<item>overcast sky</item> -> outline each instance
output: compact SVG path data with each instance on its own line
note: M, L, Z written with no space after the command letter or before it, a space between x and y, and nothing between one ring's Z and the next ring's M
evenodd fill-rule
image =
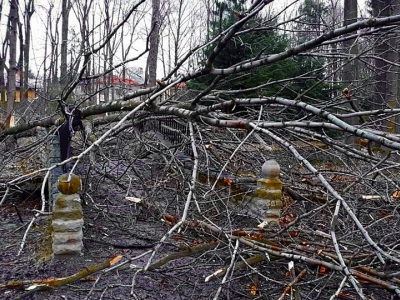
M61 0L36 0L35 3L36 7L36 11L32 19L32 41L31 62L30 67L33 72L43 72L43 66L45 38L45 30L47 19L46 12L49 6L49 3L54 3L53 18L61 11ZM272 8L277 11L294 2L300 3L302 1L290 0L277 0L273 2ZM131 57L144 49L145 45L143 38L142 39L135 40L133 47L138 51L131 53ZM6 26L6 20L9 9L4 6L3 11L1 34L2 38L4 38ZM76 20L74 12L71 11L70 16L70 24L76 31L79 30L79 25ZM135 62L129 64L128 66L145 67L146 63L146 57L143 57ZM150 18L150 3L148 0L147 9L144 5L141 9L148 13L146 15L147 25ZM141 33L142 36L146 30L146 23L143 21L137 31ZM364 5L365 1L359 1L359 8L362 14L365 14ZM159 63L158 76L162 78L162 67ZM116 59L117 61L121 54L118 53ZM98 20L101 19L99 11L98 14ZM134 1L128 1L128 3L132 3ZM98 6L95 10L99 10ZM296 9L296 6L292 6Z

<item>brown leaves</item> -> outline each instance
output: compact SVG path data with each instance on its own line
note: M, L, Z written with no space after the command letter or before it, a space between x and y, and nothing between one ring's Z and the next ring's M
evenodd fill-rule
M301 180L302 182L311 186L322 186L320 182L318 180L305 177L304 176Z
M330 271L329 270L328 268L324 266L320 266L318 272L319 275L323 276L328 275L326 274Z
M324 167L327 169L332 171L335 170L335 165L333 163L329 162L330 163L325 163Z
M279 219L279 221L281 225L281 226L285 226L287 225L296 219L296 215L291 213L289 214L287 214L283 216Z
M183 240L183 234L181 233L176 233L173 235L173 239L176 241L180 241Z
M334 175L331 179L332 182L344 182L345 180L343 175L342 175L336 174L338 175Z
M348 88L347 87L342 90L342 91L346 98L347 99L351 99L351 96Z
M400 201L400 190L396 190L392 193L391 198L391 200L394 202L398 201L399 199Z
M357 298L356 296L348 293L343 292L339 292L338 297L338 298L342 299L351 300L356 300Z
M380 218L382 218L389 217L387 218L391 219L391 212L385 209L378 209L377 214Z
M179 220L178 216L172 216L167 214L163 214L163 219L168 222L172 224L176 224Z
M95 226L93 229L94 232L100 232L104 231L105 228L101 226Z
M369 144L369 140L367 139L356 139L354 142L354 144L358 145L362 147L367 148Z
M121 260L122 256L123 255L118 255L109 261L110 266L113 266L114 265Z
M223 180L224 184L230 186L231 185L233 181L229 178L224 178Z
M256 284L252 284L251 287L250 291L250 295L255 296L258 288Z

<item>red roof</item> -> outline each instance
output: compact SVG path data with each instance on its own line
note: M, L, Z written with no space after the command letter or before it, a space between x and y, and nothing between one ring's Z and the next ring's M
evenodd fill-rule
M182 89L186 87L186 82L182 82L180 83L179 83L175 86L178 88Z
M111 79L110 83L113 84L119 84L123 83L129 85L138 86L140 85L136 80L127 78L123 78L116 76L112 76ZM99 83L102 84L104 83L104 77L103 77L99 79ZM107 75L106 78L108 79Z

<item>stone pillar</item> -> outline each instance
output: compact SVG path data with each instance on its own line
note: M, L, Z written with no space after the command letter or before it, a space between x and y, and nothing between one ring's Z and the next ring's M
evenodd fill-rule
M282 195L282 183L279 178L280 174L280 167L278 163L274 160L268 160L263 164L261 178L257 182L258 189L255 191L254 198L257 202L262 203L266 210L265 223L269 224L273 222L277 223L281 213L282 205L281 199Z
M79 195L77 193L81 184L80 178L72 173L68 181L68 174L64 174L59 177L57 187L60 192L56 198L53 210L52 228L53 230L53 253L55 256L60 255L72 255L81 253L83 246L82 240L83 236L82 230L83 224L83 215L81 203Z

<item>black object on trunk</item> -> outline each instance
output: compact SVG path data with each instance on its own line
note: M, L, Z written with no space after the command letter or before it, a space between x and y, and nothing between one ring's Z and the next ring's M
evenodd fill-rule
M78 109L72 109L65 115L67 116L65 122L59 127L58 133L60 140L60 147L61 161L67 160L70 156L70 148L71 140L73 136L75 131L84 131L83 124L81 118L81 111ZM64 173L67 173L68 169L67 163L62 166L62 168Z

